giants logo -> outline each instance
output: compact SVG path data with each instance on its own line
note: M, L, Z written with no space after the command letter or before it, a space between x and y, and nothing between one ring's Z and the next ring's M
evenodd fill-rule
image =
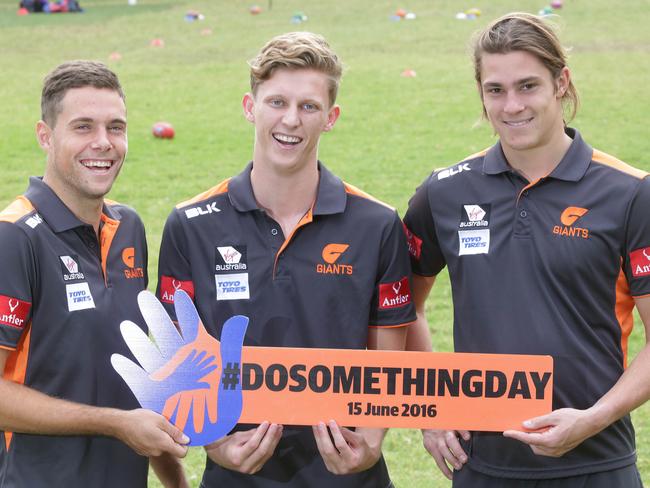
M0 323L9 326L20 329L24 328L31 309L31 303L7 296L3 295L0 295Z
M630 252L630 264L632 272L633 277L637 277L650 276L650 247L643 248Z
M411 232L405 224L403 224L404 231L406 236L408 248L410 255L417 260L419 260L421 255L422 239L421 239Z
M178 290L184 290L193 300L194 296L194 285L192 281L182 281L178 280L173 277L163 275L160 279L160 298L161 302L172 304L174 303L174 293Z
M573 226L574 223L588 212L588 209L577 207L567 207L561 214L560 219L563 226L554 226L552 230L553 234L568 237L579 237L585 239L589 239L589 230L581 227Z
M381 284L379 286L379 309L389 309L401 307L411 303L411 295L409 282L407 276L398 281L393 283Z
M127 269L124 269L124 274L127 279L142 278L144 277L144 271L142 267L135 267L135 249L132 247L128 247L123 250L122 255L122 259L124 263L127 267Z
M348 264L336 264L336 263L343 253L348 249L349 245L345 244L332 243L324 246L322 253L322 258L328 264L322 264L320 263L316 265L316 269L317 273L324 274L353 275L353 266Z

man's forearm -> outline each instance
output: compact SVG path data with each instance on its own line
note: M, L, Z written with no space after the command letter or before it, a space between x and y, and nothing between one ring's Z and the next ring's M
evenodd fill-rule
M103 435L119 437L122 418L125 412L116 409L95 407L68 401L52 397L28 387L4 380L0 380L0 429L5 431L37 434L58 435Z

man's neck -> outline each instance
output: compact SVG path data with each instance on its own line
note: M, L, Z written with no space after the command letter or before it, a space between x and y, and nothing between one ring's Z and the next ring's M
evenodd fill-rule
M506 159L512 168L519 172L528 179L531 183L547 176L554 170L561 161L572 143L572 140L563 130L540 147L518 151L503 145L502 146Z
M43 181L47 184L68 209L80 220L88 225L92 225L97 235L98 235L104 200L101 198L94 199L84 198L72 193L68 190L60 187L53 182L44 177Z
M254 161L251 176L251 183L254 195L259 206L267 211L269 215L281 225L285 237L289 236L303 217L313 205L317 195L319 176L317 163L304 167L301 171L281 173L270 170L264 165L256 165Z

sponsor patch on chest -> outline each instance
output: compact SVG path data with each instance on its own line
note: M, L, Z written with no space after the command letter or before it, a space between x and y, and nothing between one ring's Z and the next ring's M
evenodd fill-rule
M463 204L461 210L461 218L459 224L459 229L486 228L489 226L491 204Z
M62 274L64 281L68 282L69 281L84 280L85 278L84 274L81 269L79 263L79 259L77 255L63 255L59 256L61 263Z
M475 230L458 230L459 244L459 256L465 255L486 254L489 252L490 242L490 229L477 229Z
M238 273L236 274L221 274L215 275L216 289L216 300L235 300L250 299L249 288L248 273Z
M225 273L233 271L248 271L247 249L247 245L233 245L231 246L217 246L215 253L215 273Z
M66 294L69 312L95 308L94 301L87 282L66 284Z

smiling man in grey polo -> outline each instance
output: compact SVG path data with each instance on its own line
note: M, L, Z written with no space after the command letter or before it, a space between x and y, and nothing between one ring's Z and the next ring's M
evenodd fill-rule
M120 170L127 152L126 111L123 92L116 75L100 62L78 61L61 64L46 77L41 101L43 118L36 125L37 140L47 155L44 178L30 178L28 190L0 213L0 372L0 488L93 487L145 488L148 481L148 455L168 486L184 487L181 463L171 455L184 457L183 434L159 414L141 409L129 389L109 363L113 352L130 356L119 329L120 321L140 316L136 297L147 285L147 248L143 223L131 208L104 199Z
M430 349L424 305L436 275L447 265L453 294L455 350L461 352L543 354L554 358L554 409L551 414L526 421L521 430L501 433L441 431L424 431L424 443L443 473L453 480L453 487L489 488L528 487L641 487L629 412L650 398L650 346L646 346L627 370L627 344L632 325L632 311L636 304L648 334L650 327L650 246L650 181L647 174L588 146L577 131L564 126L564 103L575 108L577 97L561 46L552 29L542 20L529 14L510 14L490 24L477 38L474 57L477 82L486 115L500 139L492 148L428 177L411 200L405 217L414 272L413 292L419 319L408 338L410 349Z

